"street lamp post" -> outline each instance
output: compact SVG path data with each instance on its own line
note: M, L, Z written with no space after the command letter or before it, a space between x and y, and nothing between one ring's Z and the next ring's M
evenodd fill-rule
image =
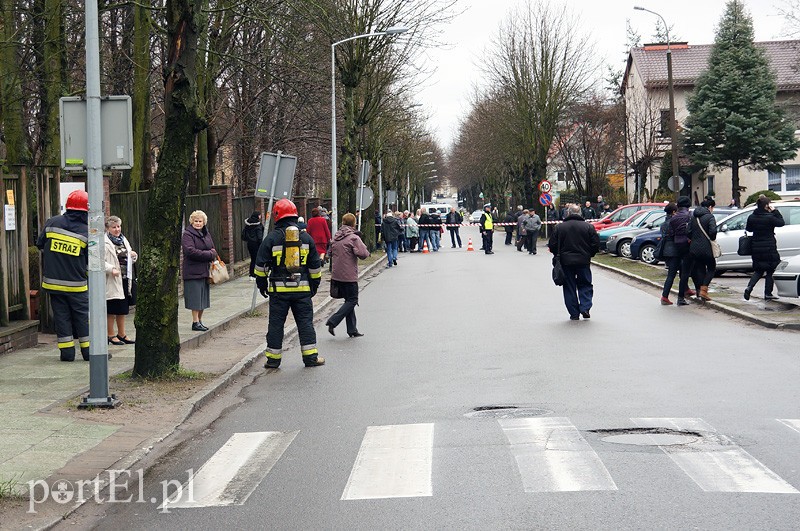
M367 33L354 36L335 42L331 44L331 113L332 117L331 124L331 130L332 184L331 191L332 195L331 214L332 227L334 235L338 230L338 197L337 174L336 135L336 88L335 81L336 77L335 64L335 47L340 44L362 38L377 36L383 36L399 34L408 31L408 28L397 26L392 26L384 31Z
M664 25L667 39L667 52L666 56L667 62L668 84L670 124L671 146L673 182L673 186L675 190L675 194L676 202L680 195L680 181L678 155L676 118L675 113L674 94L672 64L671 47L669 35L669 28L663 16L658 13L640 6L634 6L634 10L638 10L648 12L659 17Z

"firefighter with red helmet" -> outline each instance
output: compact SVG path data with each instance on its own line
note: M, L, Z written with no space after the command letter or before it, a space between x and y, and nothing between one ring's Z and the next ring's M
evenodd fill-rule
M87 269L88 263L88 194L82 190L75 190L69 194L66 204L66 211L63 215L55 216L47 220L43 231L37 239L36 245L42 251L43 267L41 287L48 293L53 315L61 361L70 362L75 360L75 344L77 339L84 360L89 361L89 306Z
M291 308L297 326L303 362L306 367L322 366L326 361L318 354L313 318L313 305L312 298L316 293L321 281L322 267L315 243L309 234L298 229L298 211L293 202L287 199L280 199L273 208L274 228L261 243L257 256L254 269L257 285L262 295L269 298L269 311L265 368L278 368L281 362L285 320Z

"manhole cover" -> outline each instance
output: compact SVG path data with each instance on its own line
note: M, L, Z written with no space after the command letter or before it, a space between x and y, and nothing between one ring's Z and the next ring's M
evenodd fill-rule
M464 415L468 418L495 418L499 419L532 417L550 414L552 411L546 409L522 406L508 405L496 405L492 406L479 406Z
M684 445L696 442L699 438L686 435L668 434L626 434L622 435L615 435L602 438L601 441L612 443L645 446L661 446Z
M701 433L691 431L675 430L667 428L655 427L648 428L627 428L603 430L589 430L593 433L597 433L600 437L602 441L611 443L644 446L674 446L691 444L698 441L703 437Z

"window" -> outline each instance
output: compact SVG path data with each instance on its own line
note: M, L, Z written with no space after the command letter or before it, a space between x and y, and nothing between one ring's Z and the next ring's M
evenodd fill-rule
M768 171L768 189L777 192L796 191L800 191L800 166L796 165L794 166L785 166L783 172L778 172Z
M557 172L557 181L565 181L565 173L566 172L561 171Z
M660 110L660 128L659 135L663 138L671 138L670 117L670 110Z
M800 207L796 206L783 205L777 207L784 219L786 225L800 225Z
M745 228L747 219L752 212L753 211L747 211L740 214L731 218L726 222L728 230L744 230Z
M710 195L715 195L716 188L715 187L715 175L707 175L706 182L707 188L707 193Z

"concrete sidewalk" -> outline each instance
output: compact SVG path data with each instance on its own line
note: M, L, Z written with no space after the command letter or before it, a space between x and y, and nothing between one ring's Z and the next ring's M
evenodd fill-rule
M58 470L58 478L67 480L90 479L110 468L124 468L136 463L154 442L170 434L174 426L134 425L104 424L100 415L97 423L49 412L58 405L87 394L89 385L89 363L79 359L71 363L61 362L54 336L41 335L38 347L0 355L0 487L17 483L16 493L28 496L28 481L47 480ZM182 353L199 346L220 330L250 311L255 284L246 277L241 277L211 288L211 308L205 311L203 321L210 331L196 332L191 330L191 312L183 308L182 296L179 302L179 329ZM203 388L185 404L182 419L187 418L217 391L259 357L258 351L249 353L244 359L228 359L222 371L218 361L213 381L203 382ZM109 376L131 370L134 360L134 345L119 346L107 345L113 357L109 362ZM325 271L320 289L314 300L316 312L330 304L328 275ZM135 340L134 315L126 318L126 333ZM369 260L361 266L361 277L379 264L380 260ZM257 294L256 306L265 315L267 300ZM262 317L259 321L259 333L266 332L266 321ZM113 434L113 444L101 444ZM293 338L289 329L285 341L286 345Z

